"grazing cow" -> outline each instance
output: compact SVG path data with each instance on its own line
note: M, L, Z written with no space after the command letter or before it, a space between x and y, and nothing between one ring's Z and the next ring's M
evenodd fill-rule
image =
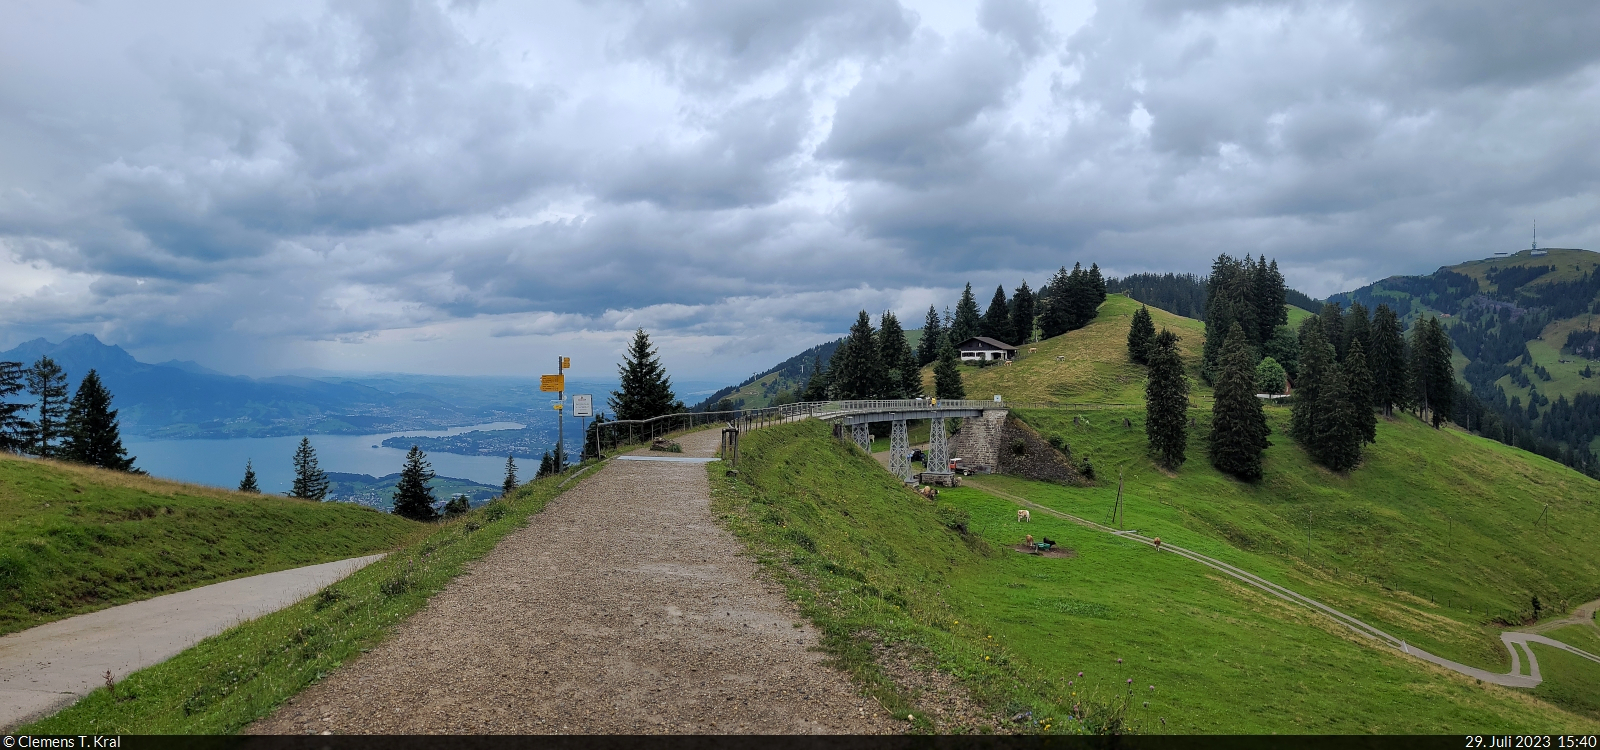
M1042 537L1041 541L1045 544L1053 547L1057 546L1057 542L1046 537Z
M1159 550L1161 546L1161 541L1159 537L1155 537L1153 540L1154 547Z
M1025 536L1025 544L1030 547L1034 546L1033 538L1031 534Z
M1059 355L1055 358L1057 362L1064 362L1064 361L1066 357L1063 355Z
M1028 351L1030 352L1028 353L1036 353L1037 351L1037 347L1030 347Z
M920 494L927 499L932 500L938 496L938 490L931 486L924 486L918 489L919 494Z
M1019 509L1017 512L1017 520L1020 522L1027 522L1031 521L1031 516L1029 511L1025 509Z

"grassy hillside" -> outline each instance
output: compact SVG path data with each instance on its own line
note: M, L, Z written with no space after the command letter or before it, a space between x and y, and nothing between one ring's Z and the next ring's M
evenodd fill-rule
M271 496L251 495L54 462L23 459L0 452L0 633L12 632L71 615L229 579L389 550L420 531L422 525L358 506L339 503L315 503Z
M1523 694L1462 678L1360 641L1324 618L1234 584L1185 559L1038 514L1026 529L1015 522L1015 504L972 488L948 489L935 505L913 495L857 449L829 438L825 424L805 421L750 433L737 479L713 471L714 507L825 634L825 646L896 713L913 717L908 727L923 730L1103 731L1117 723L1137 731L1291 733L1595 731L1596 722ZM1073 556L1045 558L1012 551L1024 530L1060 541ZM950 710L967 691L984 710ZM930 668L959 678L955 691L930 676Z
M1083 328L1023 348L1014 364L983 367L963 364L962 375L969 398L988 398L997 393L1009 401L1028 403L1077 404L1120 404L1143 403L1144 368L1129 361L1126 342L1132 316L1141 303L1121 295L1110 295L1095 320ZM1198 378L1198 363L1204 340L1204 323L1150 308L1156 329L1168 328L1180 337L1179 345L1194 377ZM933 384L931 367L924 369L924 391L932 393ZM1209 400L1209 392L1202 393L1197 388L1195 396Z
M1246 484L1220 474L1206 461L1204 437L1209 428L1209 410L1192 410L1200 425L1190 436L1189 461L1175 473L1157 468L1147 456L1142 411L1020 410L1018 415L1047 435L1061 435L1076 456L1089 455L1102 474L1098 488L1064 488L999 477L983 481L1063 511L1098 520L1109 518L1118 470L1126 473L1125 497L1127 525L1236 564L1325 601L1448 658L1502 671L1510 666L1493 620L1519 622L1532 615L1532 597L1538 595L1548 616L1600 597L1600 559L1583 551L1600 547L1600 483L1551 461L1455 430L1436 431L1409 416L1380 421L1378 443L1367 447L1363 465L1343 476L1312 465L1302 449L1287 438L1288 408L1267 410L1274 430L1261 483ZM1551 523L1535 525L1548 503ZM1123 428L1121 418L1131 419L1135 429Z

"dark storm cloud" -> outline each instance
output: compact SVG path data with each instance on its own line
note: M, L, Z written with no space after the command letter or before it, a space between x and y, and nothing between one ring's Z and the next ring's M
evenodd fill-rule
M1316 295L1522 245L1533 218L1553 244L1597 245L1600 161L1591 132L1600 115L1600 51L1584 37L1600 23L1594 3L1320 2L1106 2L1090 9L1024 1L551 3L326 2L256 12L176 4L129 17L116 8L53 6L33 17L0 10L0 44L28 75L0 78L0 294L12 337L92 331L129 345L277 350L296 340L357 346L402 340L590 336L610 347L615 333L648 324L694 352L769 352L814 341L847 324L852 310L894 308L918 320L929 303L948 304L959 285L1040 284L1053 267L1096 260L1109 271L1203 271L1217 252L1273 254L1295 284Z

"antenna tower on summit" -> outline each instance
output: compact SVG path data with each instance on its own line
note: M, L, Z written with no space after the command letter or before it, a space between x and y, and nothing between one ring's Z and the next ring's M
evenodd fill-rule
M1537 250L1537 223L1534 219L1533 226L1533 233L1532 250Z

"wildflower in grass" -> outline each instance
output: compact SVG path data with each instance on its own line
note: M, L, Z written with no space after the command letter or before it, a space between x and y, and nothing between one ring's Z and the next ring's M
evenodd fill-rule
M1127 680L1127 684L1131 685L1133 682L1134 681L1130 678Z
M1081 678L1084 676L1084 672L1080 671L1077 676L1080 678Z
M1122 658L1119 658L1116 660L1118 664L1124 663Z

